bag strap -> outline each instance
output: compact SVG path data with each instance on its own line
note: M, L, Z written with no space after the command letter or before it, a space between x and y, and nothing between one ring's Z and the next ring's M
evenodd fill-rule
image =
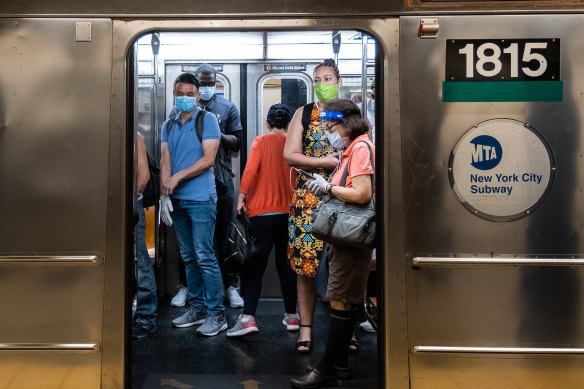
M203 125L204 119L207 113L206 111L200 110L195 120L195 131L198 139L201 144L202 144Z
M373 194L373 190L375 182L375 164L373 160L373 152L370 145L369 145L366 141L362 140L356 143L361 143L361 142L366 144L369 150L370 154L370 161L372 165L373 169L373 173L371 177L372 192ZM340 186L344 187L346 185L346 181L348 176L348 170L350 162L351 157L349 157L348 161L342 174L341 179L339 185Z
M169 136L172 129L174 125L174 118L168 118L164 123L163 121L162 129L166 124L166 128L167 136Z
M308 131L311 117L312 111L314 107L314 103L310 103L303 106L303 112L302 116L301 123L303 127L303 134L304 134Z
M195 132L198 139L202 145L202 140L203 128L204 118L208 112L200 110L196 117L195 122ZM169 136L171 132L175 122L174 118L169 118L163 123L163 127L166 125L167 136Z

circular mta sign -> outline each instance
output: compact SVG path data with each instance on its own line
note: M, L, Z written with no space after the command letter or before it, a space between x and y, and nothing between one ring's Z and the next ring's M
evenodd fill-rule
M457 198L465 208L475 215L484 219L494 221L512 221L529 215L544 201L552 186L555 174L555 162L549 146L541 134L528 124L512 119L491 119L480 123L467 130L458 141L451 153L449 163L449 178L451 186Z

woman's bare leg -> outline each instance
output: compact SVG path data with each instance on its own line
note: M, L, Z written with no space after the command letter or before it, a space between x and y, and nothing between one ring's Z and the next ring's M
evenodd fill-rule
M298 275L297 280L297 284L299 311L302 325L313 325L314 312L316 303L316 278ZM299 341L311 341L311 327L300 327ZM307 351L307 347L298 347L299 351Z

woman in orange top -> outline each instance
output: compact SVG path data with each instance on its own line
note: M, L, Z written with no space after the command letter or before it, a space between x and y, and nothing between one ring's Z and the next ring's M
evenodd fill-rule
M257 242L259 246L259 254L249 263L245 265L241 273L241 278L244 301L243 313L232 328L227 331L227 337L236 337L259 332L255 319L255 314L262 287L262 279L271 249L275 244L275 254L276 266L280 280L285 308L283 323L289 331L299 330L299 320L296 310L296 273L289 267L287 258L288 222L289 206L293 192L290 183L291 169L284 160L284 147L286 140L286 133L291 115L287 107L283 103L270 106L267 117L268 134L256 137L252 144L248 161L242 177L237 207L238 213L243 209L248 215L254 228Z

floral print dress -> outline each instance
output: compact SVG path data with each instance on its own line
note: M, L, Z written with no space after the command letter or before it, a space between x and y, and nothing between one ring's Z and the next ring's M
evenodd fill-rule
M323 241L316 239L311 233L311 214L318 204L319 200L306 189L304 189L304 185L308 178L301 174L297 174L296 187L292 197L289 216L288 230L289 234L288 255L291 267L297 274L315 278L319 259L319 255L324 246ZM320 113L317 104L313 104L308 129L303 129L303 154L312 157L324 157L334 153L335 149L325 140L325 133L320 127ZM316 168L308 171L312 174L316 173L327 179L332 171L321 168Z

